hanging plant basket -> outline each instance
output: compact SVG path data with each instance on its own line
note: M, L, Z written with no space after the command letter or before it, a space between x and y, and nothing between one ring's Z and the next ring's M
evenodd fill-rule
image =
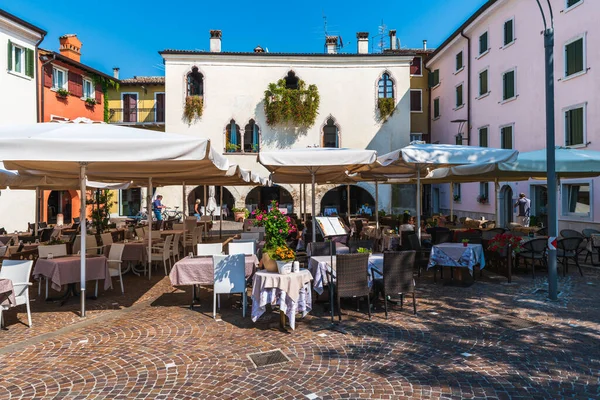
M59 89L56 91L56 95L58 98L65 99L69 96L70 92L68 90L64 89Z
M184 107L184 120L189 124L196 120L201 118L203 113L203 98L199 96L187 96Z
M395 103L393 98L379 98L378 101L378 107L380 120L384 122L394 113L395 109Z
M282 124L289 124L294 126L307 128L313 126L317 118L320 99L316 85L311 85L307 86L305 82L301 80L298 81L298 89L287 89L285 79L281 79L276 83L271 83L264 94L264 109L268 126L274 126Z

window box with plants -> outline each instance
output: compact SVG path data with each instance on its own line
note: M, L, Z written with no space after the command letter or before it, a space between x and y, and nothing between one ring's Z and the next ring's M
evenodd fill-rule
M489 204L489 200L487 196L482 195L478 195L480 196L477 196L477 202L480 204Z
M454 198L454 202L458 202L457 203L461 201L461 196L459 195L454 195L453 200Z
M275 83L269 84L268 88L264 93L264 109L268 126L274 126L284 124L306 128L313 126L315 122L318 111L320 100L318 89L316 85L308 85L302 80L298 80L297 88L286 88L286 79L282 79Z
M377 105L379 112L380 121L384 122L394 113L395 109L395 103L394 98L379 98Z
M199 96L187 96L185 100L184 109L184 113L183 117L186 122L190 124L196 120L201 118L203 113L203 97Z
M89 97L85 99L85 105L92 108L97 104L96 100L93 98L89 98Z
M58 98L65 99L69 96L70 92L68 90L61 88L60 88L56 90L56 95Z
M230 143L227 143L226 146L226 152L231 153L239 152L241 147L242 146Z

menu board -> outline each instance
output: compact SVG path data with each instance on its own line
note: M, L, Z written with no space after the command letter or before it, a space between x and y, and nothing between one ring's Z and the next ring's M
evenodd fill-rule
M318 226L324 238L325 237L342 236L346 236L349 231L346 227L344 222L341 218L337 217L316 217L317 226Z

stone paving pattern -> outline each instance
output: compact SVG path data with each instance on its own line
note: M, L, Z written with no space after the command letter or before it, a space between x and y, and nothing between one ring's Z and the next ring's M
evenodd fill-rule
M212 294L209 289L202 289L202 305L190 311L191 291L173 288L165 276L153 277L152 281L137 276L125 276L125 297L117 290L101 292L98 301L88 301L90 311L84 320L76 314L80 304L74 300L62 307L38 298L36 285L32 286L33 328L28 328L21 322L27 320L23 307L5 312L8 330L0 332L0 399L33 398L145 398L260 399L337 398L401 399L405 398L494 399L600 398L600 291L600 270L585 267L583 279L573 268L568 276L560 278L561 297L558 302L551 302L535 290L546 288L542 272L535 280L522 272L510 286L503 278L488 272L470 288L435 285L430 273L419 279L417 298L419 315L413 317L411 300L407 300L403 311L395 305L387 321L379 306L371 322L367 320L365 307L357 313L355 301L345 304L343 326L348 334L319 329L328 327L327 309L319 302L311 314L299 322L296 332L283 332L278 329L279 316L276 312L268 313L255 324L241 316L239 296L223 297L220 320L212 320ZM255 368L246 355L280 348L291 360L288 364ZM489 317L497 314L511 314L539 324L531 328L518 330L489 323Z

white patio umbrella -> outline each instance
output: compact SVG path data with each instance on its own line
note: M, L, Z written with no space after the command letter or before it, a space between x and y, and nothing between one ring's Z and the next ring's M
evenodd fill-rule
M367 180L379 177L396 178L417 178L417 202L416 206L417 216L417 235L421 236L421 176L430 169L456 165L510 161L514 161L519 153L515 150L453 145L416 143L394 151L379 157L376 164L363 169L362 179Z
M361 167L371 166L377 160L377 153L373 150L325 148L307 148L259 153L258 161L271 172L273 182L282 183L305 183L310 182L312 187L312 242L316 241L316 223L315 184L320 183L346 183L348 178L347 172L352 172Z
M42 123L38 124L6 125L0 127L0 160L4 160L6 168L54 177L79 178L81 193L86 191L86 177L95 180L114 182L136 179L148 179L149 193L152 194L152 178L197 171L209 174L227 173L229 161L211 148L207 139L151 131L105 124L66 124ZM81 315L85 316L86 269L85 264L85 233L81 238ZM86 200L82 195L81 210L82 217L86 215ZM149 235L148 246L149 253L151 246L151 235ZM150 227L152 222L151 213L148 213Z

